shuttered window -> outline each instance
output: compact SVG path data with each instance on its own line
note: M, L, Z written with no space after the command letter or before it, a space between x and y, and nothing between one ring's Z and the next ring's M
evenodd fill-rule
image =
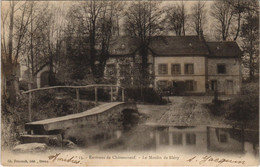
M181 68L180 64L172 64L171 67L171 74L174 74L172 75L177 74L181 74Z
M159 64L158 67L158 73L161 74L168 74L168 64Z
M194 74L194 64L185 64L185 74Z
M186 80L185 83L185 90L188 91L196 91L197 89L197 82L192 80Z

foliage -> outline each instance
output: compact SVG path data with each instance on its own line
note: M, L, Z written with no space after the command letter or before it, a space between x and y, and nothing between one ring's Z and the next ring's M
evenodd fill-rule
M130 36L137 37L140 41L140 45L139 52L141 59L141 67L137 73L136 77L139 82L142 86L147 86L146 83L149 83L149 78L146 76L150 76L150 75L148 71L149 64L148 63L148 54L149 52L148 47L150 43L152 40L153 36L158 35L161 33L162 27L161 23L162 17L162 12L159 8L160 3L155 1L143 1L139 0L141 1L131 2L130 4L127 11L125 12L124 27L126 34ZM137 67L136 70L138 70Z
M234 121L239 125L244 125L244 126L249 128L258 129L259 121L259 97L258 93L259 89L259 82L251 83L253 82L249 83L244 83L242 88L241 89L241 95L238 95L230 100L222 101L220 101L216 104L209 104L208 106L214 115L223 117L224 120L228 120L228 122L233 121Z
M115 26L115 17L120 7L120 3L113 1L98 1L90 0L92 1L80 2L71 6L67 16L69 23L66 31L67 35L67 50L73 61L84 67L84 62L86 67L84 68L89 68L87 71L91 70L91 75L92 73L97 83L103 76L104 69L108 58L109 52L108 54L109 45L112 34L112 30Z
M244 56L242 57L243 65L247 68L249 69L249 76L251 80L255 77L255 73L258 73L259 67L259 10L259 5L258 1L254 0L251 0L253 1L248 2L248 6L246 10L245 11L244 20L242 24L241 31L241 35L243 43Z
M20 81L19 82L19 90L27 91L28 89L28 82L26 80L22 80Z
M245 121L254 120L255 118L259 118L259 96L256 94L252 94L254 95L245 95L237 97L231 101L229 105L231 110L234 112L228 113L227 112L226 116L228 119L240 121Z

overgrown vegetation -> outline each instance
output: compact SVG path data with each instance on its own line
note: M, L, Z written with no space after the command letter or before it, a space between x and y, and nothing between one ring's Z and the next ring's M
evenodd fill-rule
M219 103L213 104L212 104L208 106L214 115L223 117L226 121L233 121L237 122L236 125L242 125L246 128L253 129L258 129L259 127L259 97L258 93L259 91L259 87L258 82L251 82L249 83L243 83L243 85L241 89L241 95L238 95L230 100L222 101L217 102Z
M17 101L16 105L10 105L2 100L2 124L1 122L2 130L2 147L7 148L13 147L15 144L19 143L18 139L20 134L24 132L24 127L25 123L29 122L28 111L28 95L24 94L17 97ZM70 114L77 113L78 111L76 105L76 101L74 101L72 97L55 92L55 90L51 90L47 92L42 91L37 93L37 95L33 95L32 112L32 120L34 121L51 118L62 116ZM83 103L80 103L80 107L79 111L84 111L94 107L94 104L91 102L87 102Z

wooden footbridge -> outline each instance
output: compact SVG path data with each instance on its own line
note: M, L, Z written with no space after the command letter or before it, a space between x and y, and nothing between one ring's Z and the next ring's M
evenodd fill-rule
M45 142L55 135L58 135L70 128L73 127L87 126L90 125L92 126L101 121L104 120L113 114L127 111L128 113L130 112L137 113L137 106L133 103L129 103L125 102L124 88L116 85L100 85L75 86L60 86L46 87L37 89L33 89L22 93L29 94L28 111L29 109L29 118L31 121L31 114L32 110L31 107L32 97L32 93L39 91L54 89L61 88L72 88L76 90L77 112L79 108L79 99L80 101L79 90L82 89L94 89L95 95L95 104L99 103L98 102L98 89L103 88L110 88L110 102L97 106L89 110L81 112L60 117L53 118L32 122L26 123L25 128L27 135L21 136L23 142L27 143L28 142ZM121 88L121 101L117 102L113 101L114 89L118 92Z

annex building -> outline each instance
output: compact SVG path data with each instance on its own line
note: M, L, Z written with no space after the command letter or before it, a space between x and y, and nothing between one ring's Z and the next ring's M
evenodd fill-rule
M216 90L221 94L231 95L240 93L241 81L241 64L240 59L242 52L236 42L232 41L214 42L207 42L198 36L156 36L149 44L148 64L149 76L151 79L150 87L160 90L168 88L174 88L176 94L211 94ZM135 78L136 76L136 70L142 62L142 58L139 52L140 47L140 43L137 38L125 36L119 36L111 41L109 53L110 53L110 57L107 62L105 70L105 78L111 81L111 83L120 85L126 87L133 87L137 85Z

